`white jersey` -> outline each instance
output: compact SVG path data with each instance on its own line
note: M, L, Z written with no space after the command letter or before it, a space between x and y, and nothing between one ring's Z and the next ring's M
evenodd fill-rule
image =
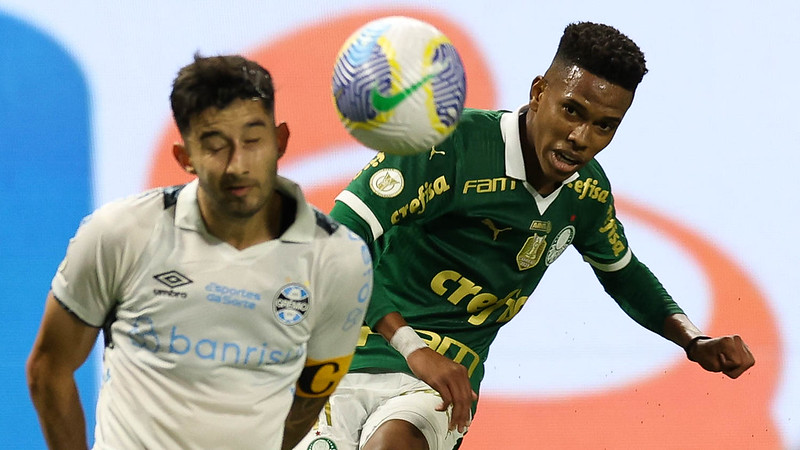
M95 448L192 448L279 449L285 418L295 395L328 396L350 362L372 287L371 262L368 249L359 237L306 204L298 186L279 177L279 190L297 201L296 219L280 237L240 251L208 233L198 210L196 180L182 188L154 189L134 198L117 201L98 209L80 226L51 285L56 298L86 324L104 328L106 343L103 365L103 384L98 402ZM298 380L304 365L325 366Z

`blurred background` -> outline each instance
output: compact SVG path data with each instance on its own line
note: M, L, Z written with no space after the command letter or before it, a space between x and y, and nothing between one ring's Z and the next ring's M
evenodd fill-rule
M794 234L800 215L793 173L800 160L800 98L796 80L800 50L800 4L794 1L748 2L675 1L649 4L633 1L347 1L326 2L204 1L136 2L0 0L0 289L2 305L0 380L5 392L0 412L0 448L45 448L25 383L24 363L35 336L49 283L81 218L101 204L154 186L187 182L168 152L178 136L171 122L168 97L175 74L198 51L204 55L239 53L259 61L272 72L277 89L276 114L292 131L287 155L281 160L278 171L303 185L309 200L327 213L335 195L374 153L357 145L339 123L331 102L330 79L336 53L347 36L372 18L398 14L429 21L446 33L458 48L467 70L467 106L511 110L527 102L531 80L548 68L564 26L573 21L595 21L615 26L636 41L646 54L649 70L613 143L598 157L610 178L632 249L653 270L694 321L709 334L741 334L756 356L756 366L736 381L687 363L682 350L633 323L607 296L574 250L562 256L520 314L501 331L491 351L477 415L462 449L509 448L703 448L800 449L800 304L794 284L800 264L800 245ZM90 429L93 425L101 352L99 348L77 375Z

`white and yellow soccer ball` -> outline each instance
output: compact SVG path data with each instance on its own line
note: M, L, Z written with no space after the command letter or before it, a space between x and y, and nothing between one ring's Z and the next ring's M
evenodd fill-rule
M462 114L466 93L466 79L462 61L452 42L440 31L429 23L403 16L393 16L374 20L361 27L347 39L337 56L332 79L333 100L340 119L350 134L366 147L392 154L407 155L427 151L450 135L455 128Z

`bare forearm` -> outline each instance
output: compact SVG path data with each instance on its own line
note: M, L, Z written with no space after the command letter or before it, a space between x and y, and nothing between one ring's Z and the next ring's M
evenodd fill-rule
M398 312L393 312L386 315L375 324L374 331L380 334L389 342L396 332L400 327L408 325L405 320Z
M685 314L674 314L669 316L665 319L662 334L662 336L683 348L685 348L692 339L703 334L699 328L695 326Z
M87 449L87 442L85 428L85 420L73 374L78 367L85 361L97 337L98 329L85 325L60 305L51 291L47 299L42 323L26 366L27 380L32 401L37 411L45 439L50 449Z
M285 426L282 449L286 450L294 448L306 434L310 431L316 420L320 411L324 405L328 398L327 396L319 398L308 398L295 396L294 400L285 422Z
M72 378L68 380L58 381L49 380L39 381L34 380L28 381L32 400L37 411L44 437L50 449L61 449L68 450L88 448L85 427L85 419L77 389Z

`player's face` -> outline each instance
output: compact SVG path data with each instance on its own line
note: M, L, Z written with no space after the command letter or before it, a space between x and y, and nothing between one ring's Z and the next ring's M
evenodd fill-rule
M526 122L526 137L528 143L533 145L533 149L528 148L526 152L526 166L533 169L527 178L536 186L547 185L553 189L584 166L610 143L623 117L633 101L633 92L605 80L574 65L557 70L552 70L544 77L537 77L531 88L531 97ZM532 176L538 180L531 180Z
M212 214L217 218L247 219L265 211L274 193L278 159L284 154L289 131L284 123L276 127L272 115L268 114L259 100L239 100L234 101L224 109L210 108L190 120L189 133L184 137L185 145L183 162L180 155L175 154L188 172L197 174L199 182L198 199L204 214Z

